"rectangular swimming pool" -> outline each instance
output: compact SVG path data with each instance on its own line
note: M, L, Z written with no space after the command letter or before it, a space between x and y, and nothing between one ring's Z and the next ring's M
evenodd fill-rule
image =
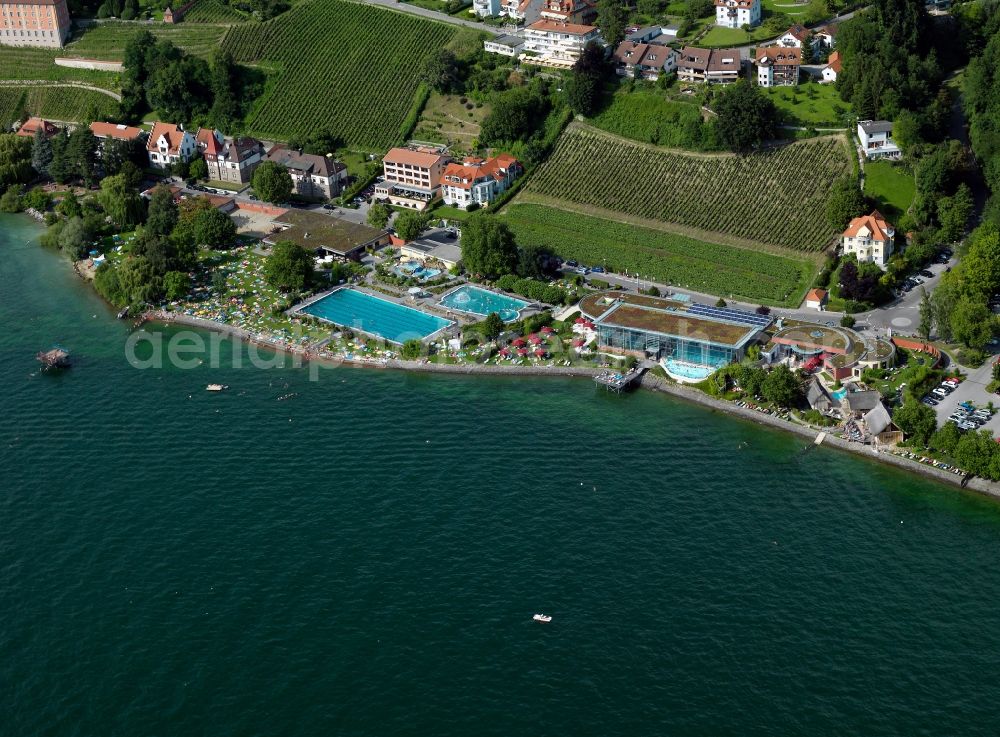
M349 288L341 288L301 309L302 312L338 325L353 329L400 344L410 339L423 339L453 324L452 321L400 304Z
M485 317L491 313L497 313L506 323L518 319L520 310L528 306L529 302L511 297L471 285L463 285L444 296L440 301L440 305L453 310L478 315Z

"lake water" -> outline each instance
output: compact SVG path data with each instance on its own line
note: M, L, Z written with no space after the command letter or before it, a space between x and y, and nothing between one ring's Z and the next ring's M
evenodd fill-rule
M608 396L584 380L440 376L325 368L313 382L307 369L235 369L227 352L220 368L135 370L124 358L128 330L62 260L31 242L39 229L24 219L0 218L0 522L0 734L13 736L258 735L995 735L1000 728L994 685L1000 681L1000 508L969 494L652 393ZM71 348L76 365L63 374L39 376L33 354L55 341ZM204 392L209 381L231 386L222 394ZM550 625L531 621L536 611L553 615Z

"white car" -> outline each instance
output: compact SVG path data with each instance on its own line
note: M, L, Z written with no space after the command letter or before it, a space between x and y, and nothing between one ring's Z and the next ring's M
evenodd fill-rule
M948 392L943 389L939 388L935 388L930 393L934 395L943 398L947 397L949 392Z

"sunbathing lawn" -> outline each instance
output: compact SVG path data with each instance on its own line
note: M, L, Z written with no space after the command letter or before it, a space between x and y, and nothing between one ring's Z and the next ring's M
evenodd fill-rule
M734 29L715 26L696 44L701 47L732 47L748 44L748 34L741 29ZM750 42L769 39L775 34L766 30L761 25L751 30Z
M908 210L915 196L915 183L913 175L901 166L884 161L866 163L864 167L865 177L865 194L877 200L880 204L880 210L891 220L897 219Z
M834 86L810 82L805 82L796 87L782 87L762 90L772 101L782 115L786 124L790 125L845 128L850 114L849 106L841 100Z

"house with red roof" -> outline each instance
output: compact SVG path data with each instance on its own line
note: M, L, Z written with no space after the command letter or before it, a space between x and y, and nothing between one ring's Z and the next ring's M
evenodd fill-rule
M677 69L678 52L669 46L655 43L640 43L629 40L623 40L613 54L612 58L618 75L653 81L658 80L660 76L672 73Z
M818 288L811 288L806 295L804 304L807 309L812 309L823 310L828 303L829 295L827 290Z
M836 82L838 76L841 70L841 61L839 51L834 51L829 55L827 63L822 70L822 83L831 83Z
M20 127L17 132L18 136L33 138L38 130L42 130L44 134L47 138L51 138L59 132L59 128L52 123L41 118L35 117L29 117Z
M514 181L523 171L523 167L517 159L508 154L500 154L487 160L474 157L467 157L461 162L450 162L444 169L441 180L441 190L444 203L467 209L474 204L486 207L499 195L508 189Z
M524 31L524 60L536 64L564 68L572 67L579 58L587 44L593 41L603 45L600 29L594 26L567 22L544 18L526 27Z
M104 142L108 140L127 141L141 140L145 136L145 132L138 127L108 122L95 122L89 126L92 133L102 146Z
M450 160L444 147L420 146L396 147L387 152L383 160L384 180L375 186L374 194L377 199L388 199L391 204L418 210L423 210L440 196L443 172Z
M850 223L842 235L842 246L844 255L854 255L859 263L874 263L884 269L894 249L895 228L875 209L871 214L855 218Z
M754 27L761 23L762 13L762 7L761 0L715 0L716 18L715 25L728 28L739 29L745 26Z
M781 36L777 39L776 44L787 48L796 48L801 49L806 42L810 40L812 33L809 29L800 24L794 24Z
M163 169L182 161L187 162L197 153L198 147L195 137L190 133L184 130L183 126L156 121L147 140L147 152L151 166Z
M202 155L207 165L209 179L219 181L241 184L249 183L256 168L265 159L265 150L261 141L248 137L240 137L233 139L222 138L221 144L213 135L211 143L207 143Z
M757 49L754 58L754 63L757 69L757 82L760 87L793 86L798 85L800 65L802 60L802 52L800 48L792 47L772 46Z

